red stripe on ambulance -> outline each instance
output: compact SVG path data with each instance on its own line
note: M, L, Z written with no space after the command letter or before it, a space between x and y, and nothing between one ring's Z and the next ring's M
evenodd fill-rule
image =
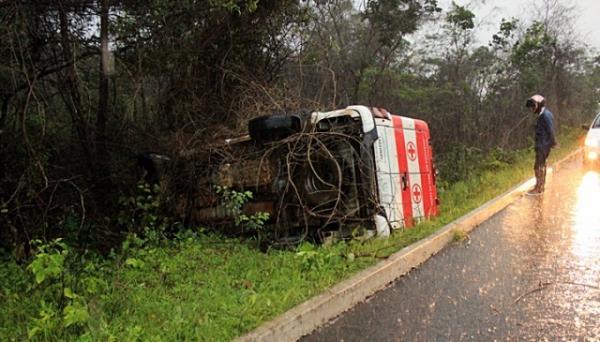
M433 176L433 165L431 148L429 142L430 138L427 124L423 121L419 120L414 120L417 139L417 147L418 153L421 157L419 160L419 165L422 182L422 192L424 211L424 216L427 217L437 215L437 205L435 204L436 192Z
M413 225L413 216L411 194L411 184L408 172L407 151L405 143L404 130L402 123L402 118L398 116L392 116L395 135L397 155L397 160L399 168L400 188L402 192L402 205L404 217L404 222L406 227L409 227Z

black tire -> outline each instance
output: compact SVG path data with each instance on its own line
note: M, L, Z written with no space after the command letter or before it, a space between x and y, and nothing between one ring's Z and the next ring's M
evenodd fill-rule
M301 120L298 116L276 115L272 115L268 116L263 116L253 119L248 122L248 129L250 137L256 142L261 143L279 140L298 132L301 130Z

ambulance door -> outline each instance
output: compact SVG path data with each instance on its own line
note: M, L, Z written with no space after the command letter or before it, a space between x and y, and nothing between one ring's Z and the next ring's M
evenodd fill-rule
M395 122L396 136L403 135L405 143L398 146L398 151L402 150L403 155L399 157L401 161L405 160L407 165L408 183L404 195L410 205L404 205L405 216L410 214L412 218L413 223L417 223L424 219L438 214L437 203L437 195L435 187L435 176L433 172L433 164L431 148L429 144L429 131L426 123L422 121L404 117L396 117Z

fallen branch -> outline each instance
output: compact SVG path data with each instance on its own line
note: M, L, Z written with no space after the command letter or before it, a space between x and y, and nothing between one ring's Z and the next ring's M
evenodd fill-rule
M540 291L543 290L549 286L554 285L564 284L565 285L570 285L586 287L598 290L600 290L600 287L594 285L572 282L547 282L541 283L541 281L538 285L538 288L532 290L519 296L515 301L515 304L519 302L521 300L529 295Z

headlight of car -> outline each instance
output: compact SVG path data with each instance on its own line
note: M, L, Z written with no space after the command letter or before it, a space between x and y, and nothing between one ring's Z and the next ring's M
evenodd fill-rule
M586 138L585 142L585 146L592 147L600 147L600 140L599 140L595 138Z

